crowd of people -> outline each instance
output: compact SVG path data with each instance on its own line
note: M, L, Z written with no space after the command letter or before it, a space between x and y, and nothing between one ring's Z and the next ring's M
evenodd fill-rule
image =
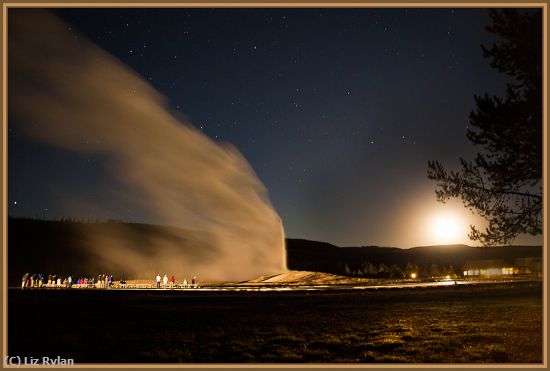
M21 289L34 288L97 288L106 289L115 287L112 275L103 274L93 277L82 277L75 280L71 275L64 277L53 274L48 275L46 279L41 273L35 274L25 273L22 278ZM177 288L199 288L197 277L195 275L189 282L186 277L181 284L177 285L174 275L161 277L158 273L155 278L156 288L172 289ZM121 279L117 287L125 288L127 284L125 280Z
M109 288L113 286L113 276L111 275L101 274L96 277L88 278L81 278L77 279L76 283L78 286L87 287L105 288Z
M82 277L75 280L71 275L64 277L53 274L48 275L47 280L41 273L35 274L25 273L22 278L21 289L30 288L42 288L46 287L53 288L87 287L104 288L110 288L113 284L113 276L111 275L101 274L95 277Z
M159 273L155 278L156 284L156 288L160 289L162 284L162 288L167 289L167 288L172 289L176 286L176 280L173 274L169 279L166 273L162 279ZM197 278L195 275L189 283L185 277L182 284L182 285L178 287L185 288L198 288L198 283Z

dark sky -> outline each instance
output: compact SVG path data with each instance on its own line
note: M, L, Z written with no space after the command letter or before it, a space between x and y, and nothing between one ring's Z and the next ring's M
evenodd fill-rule
M82 34L133 69L168 99L168 105L215 141L231 143L242 152L268 190L272 202L283 221L286 235L349 245L379 244L404 247L441 242L469 243L464 231L456 241L438 241L429 231L429 225L443 213L459 220L461 231L480 220L457 203L442 204L435 202L435 184L426 178L427 160L436 159L451 167L458 165L458 156L472 158L476 150L465 138L469 112L474 108L474 94L501 94L506 80L489 66L489 61L483 58L480 45L494 41L494 37L483 28L490 23L487 9L180 9L59 9L54 12L66 21L75 35ZM111 185L100 158L82 156L36 143L22 134L12 122L9 127L9 214L46 218L74 217L115 217L130 221L155 222L154 218L131 209L117 210L116 200L106 201L97 190ZM93 208L71 216L61 206L62 187L78 189L89 204L110 202L111 215L98 215ZM534 241L520 237L515 243Z

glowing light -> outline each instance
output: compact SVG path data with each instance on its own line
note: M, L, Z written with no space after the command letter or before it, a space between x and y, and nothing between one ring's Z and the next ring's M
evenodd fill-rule
M411 273L410 277L413 279L416 279L417 275L416 273Z
M436 243L456 243L460 238L461 231L460 222L456 217L449 215L444 215L434 218L432 224L432 232Z

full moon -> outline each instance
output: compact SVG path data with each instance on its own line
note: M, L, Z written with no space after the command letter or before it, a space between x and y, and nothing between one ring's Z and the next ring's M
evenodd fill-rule
M457 218L452 216L444 215L446 216L439 216L433 220L432 231L434 239L439 243L453 243L460 239L460 224Z

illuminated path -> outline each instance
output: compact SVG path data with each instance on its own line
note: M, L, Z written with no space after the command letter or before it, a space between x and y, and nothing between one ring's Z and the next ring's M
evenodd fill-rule
M462 286L468 285L507 284L519 282L540 282L542 279L530 278L524 278L522 279L490 280L446 280L431 282L414 282L392 283L373 285L338 284L312 285L289 284L271 285L211 285L195 288L185 288L163 289L151 288L150 285L142 285L148 287L134 287L104 289L91 287L73 287L69 290L90 290L99 291L103 290L112 291L133 291L164 292L168 291L189 292L220 292L224 291L241 292L300 291L361 290L394 289L407 289L437 287ZM25 290L66 290L69 288L59 287L44 287L40 289L36 288ZM22 289L17 287L10 287L10 289Z
M397 283L392 283L377 285L291 285L269 286L212 286L195 289L173 289L181 291L227 291L317 291L340 290L359 290L382 289L393 289L439 287L457 286L485 284L491 284L520 282L524 282L527 280L504 280L498 281L490 280L470 280L466 281L460 280L447 280L435 282L419 282Z

